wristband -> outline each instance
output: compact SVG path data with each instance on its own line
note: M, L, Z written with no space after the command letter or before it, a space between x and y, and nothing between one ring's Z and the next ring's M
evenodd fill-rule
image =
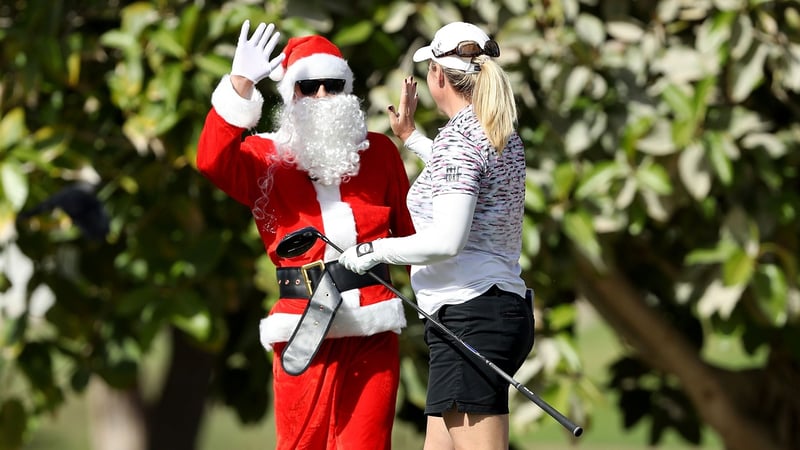
M373 252L374 248L372 242L365 242L367 243L362 243L357 245L356 252L357 256L360 257L368 254Z

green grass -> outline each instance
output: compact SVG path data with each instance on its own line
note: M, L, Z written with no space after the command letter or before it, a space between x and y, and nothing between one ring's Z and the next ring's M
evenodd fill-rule
M640 424L629 432L623 431L620 412L616 408L614 398L607 394L606 401L594 409L593 421L581 438L574 439L555 421L547 419L541 426L515 441L520 450L642 450L652 448L647 446L648 424ZM239 424L233 412L224 408L211 407L202 428L198 450L214 450L226 448L240 450L261 450L275 447L274 428L270 416L256 426L243 426ZM86 403L82 397L70 398L66 406L55 416L44 420L25 450L90 450ZM621 353L621 349L613 333L588 310L582 323L577 340L588 376L602 389L606 376L604 367ZM393 434L393 449L398 450L420 449L424 438L405 423L397 422ZM708 431L703 437L704 446L693 447L683 443L677 435L668 433L659 450L718 449L722 447L714 434ZM743 362L746 358L738 348L731 348L731 341L712 343L712 353L714 348L724 352L727 360L732 356Z

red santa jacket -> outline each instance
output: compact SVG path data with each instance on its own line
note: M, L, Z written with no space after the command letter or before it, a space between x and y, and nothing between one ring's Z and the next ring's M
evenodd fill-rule
M199 141L197 159L198 170L218 187L234 199L250 208L267 252L276 267L296 267L319 260L335 261L340 255L321 240L305 254L289 259L278 257L276 247L286 234L307 226L314 226L341 248L389 236L405 236L413 233L413 226L405 202L409 184L403 164L395 145L386 135L368 133L369 148L360 153L360 168L358 174L338 186L324 186L311 182L307 173L287 164L274 161L275 144L267 135L251 135L242 139L243 132L258 121L262 99L256 90L252 100L241 99L232 89L228 80L224 78L212 97L212 108L207 117ZM383 285L373 285L342 293L343 301L327 337L364 336L390 330L397 332L406 324L401 300ZM288 340L306 306L307 300L281 298L260 325L262 343L269 351L275 342L284 342Z

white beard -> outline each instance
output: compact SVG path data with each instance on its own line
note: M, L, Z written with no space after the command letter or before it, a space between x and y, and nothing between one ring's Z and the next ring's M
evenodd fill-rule
M366 119L358 98L353 95L340 94L321 98L305 97L281 109L278 115L279 128L275 135L279 159L295 164L302 170L306 171L313 180L324 185L337 185L358 173L360 157L358 153L368 147Z

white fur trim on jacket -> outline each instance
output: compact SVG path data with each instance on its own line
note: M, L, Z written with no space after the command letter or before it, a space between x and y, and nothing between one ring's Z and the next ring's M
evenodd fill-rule
M398 297L374 304L352 309L342 305L336 314L325 339L353 336L368 336L387 331L392 331L399 334L406 325L406 320L402 302ZM263 347L268 351L272 351L272 344L279 342L287 342L295 329L301 316L297 314L276 313L268 316L260 321L260 339Z
M224 120L230 124L238 127L250 129L255 127L260 119L264 100L262 94L254 86L252 95L250 99L242 98L234 89L229 75L225 75L212 93L211 102L217 112Z
M353 83L353 75L352 71L345 60L337 56L325 53L318 53L298 60L293 63L286 70L278 85L278 91L286 104L290 103L294 97L294 86L297 80L332 78L345 80L344 93L348 94L352 93Z

